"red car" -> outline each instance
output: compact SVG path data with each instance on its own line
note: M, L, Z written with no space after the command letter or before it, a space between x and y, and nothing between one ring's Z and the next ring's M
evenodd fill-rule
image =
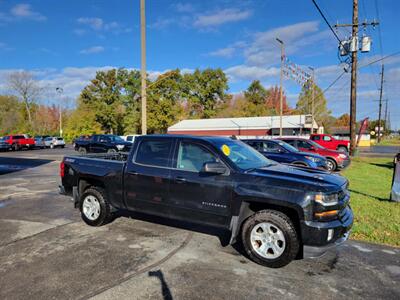
M350 145L350 141L348 140L338 140L328 134L313 134L310 136L310 140L311 140L325 148L332 150L337 150L343 152L348 152Z
M332 150L325 148L311 140L303 138L297 138L285 137L280 139L293 146L299 150L303 152L309 152L318 154L327 158L327 167L329 171L333 171L343 169L347 167L350 163L350 159L348 154L344 152Z
M18 134L20 135L10 135L6 136L3 138L4 142L5 142L10 145L10 148L15 151L25 148L29 149L33 149L35 146L35 142L33 138L30 138L26 135Z

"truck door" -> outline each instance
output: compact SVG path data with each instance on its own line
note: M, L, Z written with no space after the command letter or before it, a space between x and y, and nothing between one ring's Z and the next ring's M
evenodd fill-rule
M125 198L128 209L140 211L158 215L168 215L168 198L171 169L171 157L175 140L172 138L144 138L139 141L136 152L131 161L127 162L127 167L125 173Z
M171 178L169 204L174 208L174 213L184 220L201 222L219 226L227 226L230 220L232 191L232 179L230 175L220 174L219 175L202 172L202 168L206 162L214 162L219 161L217 154L206 146L200 143L188 140L180 140L176 148L174 155L174 164Z

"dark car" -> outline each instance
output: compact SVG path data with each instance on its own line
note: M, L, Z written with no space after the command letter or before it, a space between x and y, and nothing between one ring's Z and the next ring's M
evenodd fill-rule
M219 227L229 232L231 245L237 240L242 242L247 255L256 262L271 267L282 267L298 256L316 257L345 241L348 237L353 221L353 214L349 204L348 181L342 176L315 169L285 165L271 161L244 142L224 137L200 137L180 135L144 135L136 138L130 153L89 154L84 156L65 156L60 165L61 184L60 193L72 196L75 207L80 209L82 219L90 226L101 226L111 221L118 210L125 210L200 224L192 228ZM158 218L152 217L152 221L157 222Z
M295 165L311 167L312 168L327 169L327 159L319 155L302 152L288 144L282 141L275 140L255 139L242 140L254 148L268 158L277 162Z
M303 138L292 137L285 137L279 139L304 152L318 154L325 157L327 160L327 166L329 171L337 171L345 168L350 165L350 158L348 154L344 152L333 150L327 149L311 140Z
M92 136L88 139L77 140L76 139L74 149L82 154L89 153L103 153L107 152L110 153L122 151L123 152L128 152L133 144L123 140L120 136L116 135L97 134Z
M7 143L6 142L3 138L0 138L0 151L6 151L10 149L11 148L9 144Z

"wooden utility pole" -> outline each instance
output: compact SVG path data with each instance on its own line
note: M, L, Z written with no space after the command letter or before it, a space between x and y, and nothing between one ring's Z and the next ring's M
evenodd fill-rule
M381 78L380 96L379 101L379 108L378 125L378 139L377 137L378 143L380 143L381 139L381 125L382 127L381 120L382 102L383 89L384 73L384 66L382 63Z
M145 0L140 0L140 5L141 27L141 115L142 131L142 135L147 135L147 104L146 83L146 75L147 77L146 70L146 30L145 25L146 27L145 14Z
M356 146L356 106L357 94L356 96L357 88L357 49L354 50L356 51L352 51L351 56L352 65L351 72L351 80L350 103L350 155L354 155ZM355 42L358 37L358 0L353 0L353 7L352 30L352 41Z
M284 58L284 45L283 41L278 38L275 39L280 43L281 47L281 60L280 79L280 129L279 134L281 138L282 136L283 130L282 130L283 106L283 76Z
M312 71L311 87L312 89L312 104L311 111L312 117L311 134L315 133L314 132L314 128L313 128L315 117L314 118L315 110L315 82L314 84L315 78L315 73L314 69L315 68L309 67Z

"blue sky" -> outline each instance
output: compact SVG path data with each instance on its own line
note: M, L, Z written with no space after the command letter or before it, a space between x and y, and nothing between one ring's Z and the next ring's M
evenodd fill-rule
M251 80L259 78L266 87L279 83L279 47L274 38L279 37L285 42L288 59L304 67L313 66L316 70L316 81L324 89L344 70L337 57L337 42L310 0L286 1L249 1L230 1L220 0L186 1L146 0L147 33L147 67L152 78L169 69L179 68L187 72L196 68L221 67L229 77L230 92L238 93L247 87ZM33 72L42 85L52 90L57 86L63 86L65 98L74 99L82 88L94 75L97 70L113 67L140 68L139 0L92 1L86 0L40 0L24 1L0 0L0 92L7 92L6 77L9 72L25 69ZM382 41L381 49L378 29L368 28L365 33L373 38L372 52L364 54L359 53L360 66L380 57L400 50L396 19L400 12L400 2L395 0L377 0ZM380 63L367 67L360 67L359 72L358 105L358 118L368 117L377 118ZM392 127L400 128L400 56L395 56L385 61L385 73L384 98L389 100ZM345 74L327 93L328 105L335 116L349 111L349 74ZM318 0L319 4L331 23L350 23L352 3L348 0ZM378 18L374 0L360 0L360 20ZM284 86L292 106L296 103L300 87L290 79L285 79ZM337 34L342 38L349 36L349 30L341 29ZM42 102L52 102L54 95L43 96Z

